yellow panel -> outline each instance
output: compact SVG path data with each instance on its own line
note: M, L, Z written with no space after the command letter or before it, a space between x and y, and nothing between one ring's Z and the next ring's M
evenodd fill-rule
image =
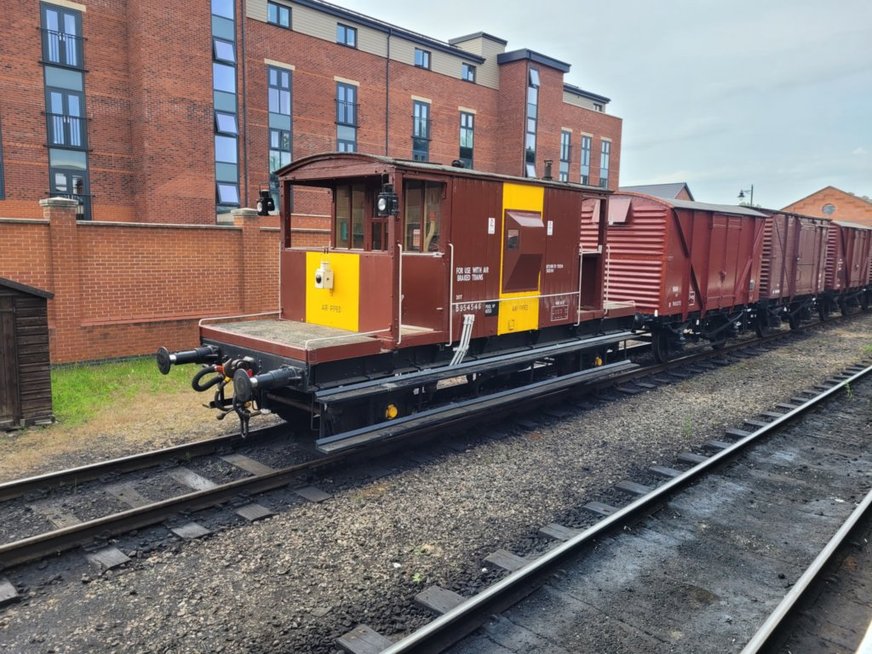
M503 199L502 206L503 218L501 226L500 255L500 306L498 316L498 334L538 329L539 323L539 298L541 283L536 290L513 293L502 293L502 281L503 251L506 210L532 211L544 213L544 187L531 184L507 184L503 184Z
M308 252L306 258L306 322L319 325L354 331L359 331L359 298L360 276L359 255L350 253L334 253ZM323 262L327 262L333 271L334 283L333 289L315 288L315 272Z

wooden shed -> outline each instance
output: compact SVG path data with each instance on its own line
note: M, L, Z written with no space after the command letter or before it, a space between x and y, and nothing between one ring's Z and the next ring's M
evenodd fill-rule
M12 429L26 425L52 422L52 408L47 300L53 297L52 293L22 284L0 277L0 429Z

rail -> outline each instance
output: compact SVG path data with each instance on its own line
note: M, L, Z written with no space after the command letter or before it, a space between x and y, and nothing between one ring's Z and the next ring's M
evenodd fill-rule
M490 616L504 611L543 583L564 562L576 556L595 539L624 524L698 478L704 473L717 466L782 425L812 408L842 389L872 373L872 364L836 384L709 458L684 472L572 538L475 596L460 604L413 633L383 650L381 654L399 654L409 652L439 652L463 638L484 623Z

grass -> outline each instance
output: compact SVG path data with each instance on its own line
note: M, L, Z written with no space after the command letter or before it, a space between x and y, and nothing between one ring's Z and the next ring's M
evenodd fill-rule
M143 394L150 396L174 393L188 386L194 370L191 366L172 368L168 376L160 375L152 356L101 364L77 365L59 367L52 370L52 394L54 414L58 422L71 426L85 423L108 404L112 405L132 401Z

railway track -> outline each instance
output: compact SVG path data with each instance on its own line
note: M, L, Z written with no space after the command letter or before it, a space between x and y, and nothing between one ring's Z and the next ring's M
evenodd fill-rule
M0 544L0 570L81 546L90 545L130 531L161 523L173 516L214 506L237 498L288 486L297 487L304 498L319 497L319 490L308 487L305 480L309 474L325 467L338 465L352 457L360 457L357 450L344 450L331 454L323 454L306 447L295 451L289 464L286 453L270 462L259 461L257 457L221 453L236 448L274 439L282 433L280 426L252 433L247 441L234 436L187 444L50 474L0 484L0 516L6 511L7 534L14 531L15 507L39 515L50 528ZM747 356L780 340L794 338L796 333L784 331L763 339L740 341L716 352L706 349L668 363L641 367L632 366L582 386L582 392L589 393L615 388L619 392L636 393L651 385L643 377L656 379L657 374L671 372L673 379L685 377L713 366L728 364L731 358ZM427 417L404 429L394 429L394 439L381 441L379 447L368 450L373 455L390 448L401 438L425 434L470 420L480 420L482 416L470 414L468 407L455 407L445 421ZM82 519L64 507L66 497L87 492L92 496L107 497L109 505L121 509ZM547 389L544 397L538 388L508 398L514 412L533 406L540 411L542 402L558 402L568 394L578 392L578 387L562 386L556 389ZM154 478L171 478L177 491L171 496L153 500L141 489L150 482L128 481L124 475L155 468ZM220 483L196 472L194 463L205 459L214 460L233 471L230 481ZM125 562L126 558L120 551L108 546L96 561L107 568ZM238 513L250 521L270 513L255 503L237 509ZM207 532L196 523L191 523L178 534L185 538ZM8 511L10 505L14 507L10 518Z
M440 617L396 643L361 624L338 641L348 652L432 652L615 651L738 651L747 643L746 653L762 651L782 620L859 517L868 512L872 497L869 492L868 407L872 401L872 360L835 376L825 386L806 390L774 411L749 419L742 429L730 429L723 442L709 443L710 456L690 454L679 457L686 470L661 467L651 472L665 480L659 487L645 489L630 480L617 485L630 497L645 493L622 508L593 503L586 508L604 518L582 532L560 525L547 525L540 530L559 544L535 560L523 560L509 552L495 552L485 564L515 571L474 597L465 598L435 586L418 595L418 602Z

